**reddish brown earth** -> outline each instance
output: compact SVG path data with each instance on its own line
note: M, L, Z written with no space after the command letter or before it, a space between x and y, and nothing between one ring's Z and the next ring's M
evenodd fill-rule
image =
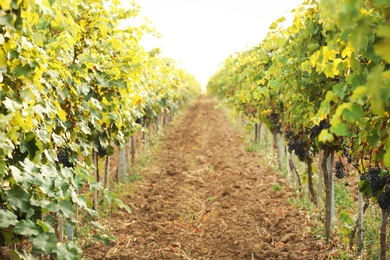
M133 211L129 214L119 210L101 221L118 240L107 246L99 244L84 249L84 257L92 259L311 259L324 259L326 253L323 244L310 234L311 226L304 214L285 200L295 196L294 192L285 186L285 180L267 167L265 160L260 154L247 151L240 135L220 109L216 108L216 102L206 97L202 97L191 106L164 131L161 148L152 154L153 161L143 169L143 180L132 185L133 191L122 199ZM276 183L283 188L274 192Z

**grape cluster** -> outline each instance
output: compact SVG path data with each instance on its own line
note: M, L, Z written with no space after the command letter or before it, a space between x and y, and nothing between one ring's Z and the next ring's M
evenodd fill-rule
M103 157L107 155L107 150L104 148L99 144L98 147L98 152L97 150L98 156Z
M381 192L385 186L388 179L389 179L389 175L388 172L383 172L381 168L378 166L374 167L370 167L367 172L363 174L360 178L362 180L368 179L368 180L370 184L371 190L374 196Z
M138 117L135 121L136 124L142 125L143 121L144 120L140 117Z
M344 145L342 154L344 157L348 157L349 155L349 149L346 145L345 147Z
M272 125L278 133L281 133L281 128L280 115L277 113L275 112L271 112L273 113L270 113L268 117L272 124Z
M347 146L344 146L343 149L342 155L347 158L348 165L349 164L351 164L353 160L352 159L350 155L350 152L351 148Z
M341 161L337 161L335 167L335 174L336 178L341 179L345 178L345 169L343 163Z
M301 140L300 135L296 135L290 130L286 130L285 133L285 137L287 141L288 139L287 146L289 153L291 153L294 151L300 161L304 162L309 156L308 148L308 144Z
M74 164L69 161L69 154L67 150L68 149L62 149L58 152L57 156L58 162L64 166L64 167L68 167L73 168L74 166Z
M288 145L288 150L291 154L294 151L296 155L297 155L299 160L303 162L309 155L308 151L307 151L305 143L298 139L296 140L292 139L288 142L287 147Z
M294 135L292 131L290 130L286 130L285 132L285 136L286 140L291 140L289 139L293 138Z
M381 209L385 210L389 208L390 206L390 185L386 183L385 190L377 196L377 201Z
M315 139L321 132L324 129L328 129L330 126L326 119L322 120L319 124L320 125L314 125L316 126L312 127L310 137L312 138L310 139Z

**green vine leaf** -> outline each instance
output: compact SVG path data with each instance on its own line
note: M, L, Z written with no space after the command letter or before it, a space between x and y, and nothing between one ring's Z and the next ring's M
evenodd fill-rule
M377 65L372 71L369 76L367 84L367 87L371 97L371 104L373 112L378 115L383 116L385 111L384 106L384 102L382 98L382 83L381 79L383 70L383 65Z
M64 215L65 217L70 218L72 217L74 211L73 204L71 202L64 200L63 199L60 203L60 209Z
M57 240L54 233L39 233L39 234L35 236L29 237L29 240L33 243L35 251L40 252L46 254L51 254L56 247L57 249Z
M363 180L358 183L359 189L359 190L365 198L367 198L371 197L372 193L369 181L366 179L364 180Z
M125 209L128 213L131 213L131 210L128 205L124 204L121 200L117 199L115 199L115 203L121 208Z
M24 189L18 186L13 186L12 189L5 191L5 196L9 205L14 209L19 209L23 211L23 212L27 212L29 208L30 202L30 194Z
M10 211L1 209L0 212L0 228L8 228L8 227L16 225L18 223L17 216L13 213Z
M69 260L78 259L82 252L80 248L75 244L75 243L71 242L67 244L60 243L53 251L55 254L56 252L57 258L59 260Z
M18 222L16 226L14 228L14 232L28 237L32 236L36 236L41 233L41 231L39 227L32 221L29 219L25 219L27 220L22 220Z

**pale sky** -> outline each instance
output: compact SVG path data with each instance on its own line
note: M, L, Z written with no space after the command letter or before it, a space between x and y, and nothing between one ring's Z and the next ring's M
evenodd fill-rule
M161 47L162 55L179 61L179 65L191 74L195 76L205 89L209 78L215 73L226 58L235 52L246 50L260 43L265 37L272 22L281 17L291 17L291 10L301 4L304 0L273 0L269 1L255 0L135 0L141 7L141 15L145 16L152 22L152 26L163 36L158 40L146 36L141 43L149 50L156 47Z

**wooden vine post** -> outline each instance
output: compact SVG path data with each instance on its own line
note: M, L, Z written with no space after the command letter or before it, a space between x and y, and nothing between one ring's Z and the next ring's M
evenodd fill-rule
M105 160L104 178L103 181L104 185L103 183L104 188L109 188L109 184L110 180L109 181L110 175L110 161L111 157L108 155L106 155Z
M127 167L126 150L126 144L121 151L120 153L121 163L122 177L122 181L125 181L126 179L127 171Z
M94 178L96 182L99 182L99 171L98 160L98 156L96 151L94 151L93 150L92 155L94 170ZM98 191L96 188L93 192L93 209L94 211L98 211Z
M357 229L358 234L357 247L358 245L357 257L360 259L362 259L363 255L364 237L364 231L363 227L364 223L364 206L363 197L360 191L359 190L358 197L358 224Z
M318 183L317 188L317 208L319 209L321 206L323 190L323 185L325 181L324 178L323 171L321 166L322 162L323 154L324 153L320 152L318 157L318 168L320 169L318 172Z
M325 214L326 212L325 221L325 226L326 238L328 242L331 240L332 234L333 225L334 211L334 187L333 172L333 168L334 152L332 148L326 147L324 150L324 154L322 158L321 169L323 173L324 179L326 197L325 204Z
M136 153L135 146L135 139L133 135L130 137L131 143L131 161L133 165L135 161L135 151Z
M276 141L278 157L279 166L279 170L282 170L283 161L284 157L283 153L284 149L283 137L281 133L277 133L276 136Z
M386 238L387 234L386 230L389 214L389 210L387 209L381 209L382 217L381 221L380 236L380 258L382 260L386 260L386 251L387 253L386 244Z
M307 163L307 167L308 183L309 196L311 201L316 205L317 203L317 199L316 194L314 189L313 178L312 161L313 163L312 158L307 158L306 163Z
M255 126L255 143L260 145L261 143L261 123L256 123Z

